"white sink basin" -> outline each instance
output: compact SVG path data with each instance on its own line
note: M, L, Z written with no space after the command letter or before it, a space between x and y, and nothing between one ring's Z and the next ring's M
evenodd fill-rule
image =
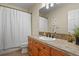
M56 38L47 37L43 36L39 37L39 39L50 41L56 40Z

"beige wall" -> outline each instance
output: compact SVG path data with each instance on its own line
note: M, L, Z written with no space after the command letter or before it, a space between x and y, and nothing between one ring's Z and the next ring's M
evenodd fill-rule
M51 21L54 19L56 19L56 23L57 27L56 32L61 33L68 33L68 12L72 10L79 9L79 4L64 4L64 5L58 8L53 9L55 10L50 11L48 15L49 25L49 31L53 32L52 31L53 26L51 25Z
M36 4L32 7L31 11L32 9L32 35L39 36L39 10L41 6L41 4Z
M48 14L42 13L39 12L39 16L43 17L48 19Z

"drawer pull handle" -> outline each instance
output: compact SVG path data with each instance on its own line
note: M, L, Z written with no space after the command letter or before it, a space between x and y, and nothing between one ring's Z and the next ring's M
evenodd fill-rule
M37 44L37 42L34 43Z

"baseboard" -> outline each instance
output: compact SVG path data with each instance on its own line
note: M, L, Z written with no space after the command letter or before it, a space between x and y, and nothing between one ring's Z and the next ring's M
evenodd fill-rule
M7 49L0 51L0 55L9 53L14 51L21 50L21 48L20 47L17 47L13 48Z

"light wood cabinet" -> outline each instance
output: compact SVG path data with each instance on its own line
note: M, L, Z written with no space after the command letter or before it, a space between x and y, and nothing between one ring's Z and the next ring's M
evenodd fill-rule
M57 49L53 48L51 48L51 56L65 56L65 53Z
M28 45L28 51L29 55L34 56L38 56L38 49L35 45L34 40L32 40L29 36Z
M38 48L37 48L33 46L32 49L32 56L38 56Z
M29 55L34 56L65 56L66 54L58 49L56 48L50 47L46 44L34 39L35 38L30 38L29 36L28 45L28 51Z
M50 47L46 45L42 44L40 44L39 51L39 56L49 56L50 54Z

